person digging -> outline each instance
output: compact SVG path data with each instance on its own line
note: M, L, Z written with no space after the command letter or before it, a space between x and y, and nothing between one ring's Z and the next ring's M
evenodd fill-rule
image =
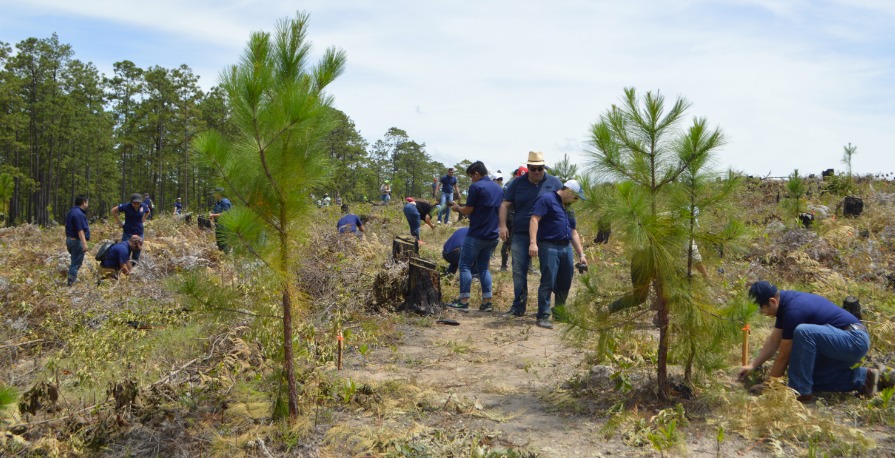
M857 366L869 350L870 340L866 327L852 314L819 295L794 291L780 290L767 281L759 281L751 285L749 295L759 306L762 314L775 318L775 325L758 354L749 364L741 367L738 376L742 380L776 354L770 373L770 377L781 377L787 372L789 387L796 391L800 402L807 403L814 401L814 391L839 392L857 392L867 397L875 396L879 388L892 386L891 371L887 371L881 384L879 370ZM751 392L760 392L760 387Z

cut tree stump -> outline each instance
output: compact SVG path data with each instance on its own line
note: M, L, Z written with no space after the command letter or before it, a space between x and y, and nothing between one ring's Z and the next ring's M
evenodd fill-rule
M418 242L415 238L411 237L397 236L393 241L393 247L392 258L394 262L408 262L410 259L419 255L419 246Z
M414 257L410 259L408 273L408 288L405 301L398 309L412 311L424 315L431 315L442 311L444 307L441 301L442 296L440 282L440 276L435 263Z

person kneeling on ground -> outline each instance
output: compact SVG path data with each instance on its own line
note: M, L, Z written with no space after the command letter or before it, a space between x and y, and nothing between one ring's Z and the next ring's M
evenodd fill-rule
M129 276L133 269L133 265L130 260L131 252L142 249L143 242L139 235L132 235L129 240L118 243L110 247L104 259L100 265L100 273L103 278L118 278L119 272Z
M340 209L344 215L337 223L338 233L357 233L359 230L361 233L365 232L363 224L361 220L357 215L350 213L349 207L347 204L343 204Z
M869 350L870 340L866 327L853 315L825 298L814 294L777 289L774 285L766 281L759 281L750 286L749 295L759 306L761 313L776 319L774 327L757 356L747 365L740 367L739 376L741 380L776 354L770 377L781 377L788 372L788 385L798 393L798 401L811 403L814 391L839 392L857 391L870 398L877 393L879 381L879 370L856 366Z

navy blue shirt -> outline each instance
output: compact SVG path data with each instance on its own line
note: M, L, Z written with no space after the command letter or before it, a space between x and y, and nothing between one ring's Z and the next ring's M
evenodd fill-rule
M447 193L453 193L453 188L457 183L457 177L449 175L445 175L439 180L442 185L442 192Z
M105 258L101 264L102 267L118 269L129 261L130 254L129 241L122 241L111 246L107 252Z
M216 214L225 212L231 209L232 205L231 201L224 197L214 205L212 212Z
M499 209L503 199L503 192L499 185L487 177L483 177L469 187L466 205L475 208L469 216L469 236L482 240L496 240L499 235Z
M90 234L88 222L86 215L81 207L75 206L66 214L65 223L65 233L67 237L74 238L79 238L78 232L82 230L84 231L85 239L90 241Z
M801 324L829 325L841 329L851 324L860 322L855 316L823 297L815 294L794 291L780 290L780 297L779 306L776 316L775 328L782 329L782 339L792 340L795 328Z
M556 192L549 194L544 194L538 197L533 206L532 210L532 214L541 217L538 227L537 241L560 242L572 241L572 230L576 228L576 221L573 215L568 212L562 203L561 198Z
M532 214L532 207L538 196L560 190L563 185L559 179L545 173L544 179L536 185L529 181L526 174L514 179L508 184L504 194L504 200L513 204L514 210L513 221L512 225L514 234L524 234L527 236L529 229L530 218Z
M182 204L179 202L175 202L174 206L175 208L175 214L181 214L182 212Z
M139 207L136 211L131 203L125 203L118 206L119 213L123 213L125 217L123 232L127 235L138 235L143 236L144 229L143 224L143 218L149 211L148 207L142 204Z
M445 254L462 247L463 242L470 229L466 227L463 227L456 230L449 238L445 243L443 247L443 254Z
M357 215L351 214L347 214L337 221L337 226L339 233L343 233L347 232L356 233L358 227L362 227L363 225L360 219Z

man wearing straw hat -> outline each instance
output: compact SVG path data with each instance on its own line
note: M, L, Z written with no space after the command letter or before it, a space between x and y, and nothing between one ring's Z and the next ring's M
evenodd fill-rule
M507 216L511 206L515 209L512 223L513 231L511 244L514 291L514 298L513 303L507 315L516 316L521 316L525 314L528 295L527 275L531 261L529 250L530 241L529 228L533 204L541 194L559 191L564 186L558 178L547 174L543 153L530 150L528 154L527 167L527 173L511 181L507 186L504 193L504 199L499 212L500 238L506 242L510 234L508 228Z

